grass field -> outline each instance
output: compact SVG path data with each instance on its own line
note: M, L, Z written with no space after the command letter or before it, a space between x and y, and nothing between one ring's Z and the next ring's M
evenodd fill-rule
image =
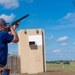
M47 63L46 66L47 71L43 73L33 74L15 74L18 75L75 75L75 62L73 62L69 64L64 64L60 63L62 64L57 64Z
M52 63L48 63L46 65L47 72L44 73L34 74L34 75L75 75L75 62L71 62L70 64L63 64L62 62L61 64L52 64ZM33 74L32 75L33 75Z
M47 71L55 70L66 71L74 71L75 73L75 62L74 62L70 64L54 64L48 63L46 64L47 66L46 65L47 69L46 67Z

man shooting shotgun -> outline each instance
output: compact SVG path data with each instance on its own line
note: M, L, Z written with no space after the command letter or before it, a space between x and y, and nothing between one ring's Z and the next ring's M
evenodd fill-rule
M29 14L26 15L21 18L17 20L12 23L11 24L8 28L6 28L7 24L5 20L2 18L0 18L0 75L9 75L10 70L5 68L5 67L7 63L8 49L8 43L13 42L13 43L17 43L19 40L19 38L16 32L15 33L15 29L19 26L20 21L29 16ZM9 32L10 32L10 33L9 34Z

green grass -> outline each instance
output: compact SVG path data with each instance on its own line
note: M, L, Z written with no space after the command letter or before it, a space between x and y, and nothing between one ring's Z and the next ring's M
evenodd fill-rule
M74 63L68 64L57 64L47 63L46 65L47 69L46 67L47 71L51 70L55 70L68 71L75 71L75 61Z
M39 73L35 74L15 74L16 75L75 75L75 62L70 63L72 64L58 64L46 63L46 68L48 72ZM13 75L14 75L14 74L13 74Z

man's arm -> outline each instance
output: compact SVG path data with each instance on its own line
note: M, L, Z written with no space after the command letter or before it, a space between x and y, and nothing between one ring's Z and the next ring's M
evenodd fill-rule
M12 25L10 29L11 30L11 34L15 36L14 37L12 41L13 43L17 43L19 40L19 38Z

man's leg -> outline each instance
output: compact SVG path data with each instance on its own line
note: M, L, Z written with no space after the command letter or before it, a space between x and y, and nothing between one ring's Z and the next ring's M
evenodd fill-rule
M2 75L2 74L4 67L4 66L0 64L0 75Z
M10 69L7 69L5 67L2 73L2 75L9 75L10 73Z
M8 69L4 68L4 66L0 64L0 75L9 75L10 73L10 69Z

